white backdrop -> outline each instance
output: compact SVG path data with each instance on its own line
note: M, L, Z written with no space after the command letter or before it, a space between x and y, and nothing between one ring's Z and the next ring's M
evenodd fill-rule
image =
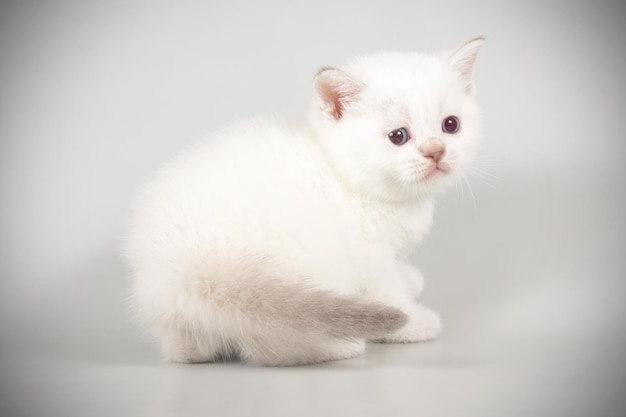
M625 6L617 2L514 2L338 1L294 2L273 0L264 2L64 1L7 1L0 6L0 415L245 415L249 412L271 415L331 415L339 413L414 415L421 411L435 415L620 415L624 410L626 327L626 227L626 135L621 124L626 103ZM160 364L157 350L127 321L123 300L128 283L118 248L133 193L142 181L181 147L222 123L259 114L281 113L294 118L306 116L313 74L320 66L339 65L355 55L387 49L431 51L454 48L478 34L488 37L477 64L478 97L484 112L484 143L475 167L487 173L470 175L471 188L451 189L441 198L432 235L415 256L427 280L426 302L443 313L445 332L441 340L424 345L373 346L363 359L294 370L253 370L237 364L179 367ZM310 396L310 392L328 394L322 402Z

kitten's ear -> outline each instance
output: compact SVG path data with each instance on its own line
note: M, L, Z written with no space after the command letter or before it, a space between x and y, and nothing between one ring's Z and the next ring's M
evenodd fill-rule
M319 102L321 112L337 121L342 118L346 106L355 101L363 86L354 80L348 74L341 70L334 68L322 68L316 75L314 81L314 86Z
M472 39L448 57L447 62L462 78L466 83L466 90L470 95L473 91L473 82L474 66L479 49L485 41L485 37L477 37L479 38Z

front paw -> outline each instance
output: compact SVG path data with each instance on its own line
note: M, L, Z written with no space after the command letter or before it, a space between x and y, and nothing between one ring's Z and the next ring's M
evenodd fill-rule
M404 343L421 342L431 340L437 337L441 331L441 321L438 314L432 310L419 304L415 304L405 311L409 317L408 323L404 327L378 341L385 343Z
M424 288L424 279L421 273L416 268L411 265L407 264L399 264L399 274L407 288L409 294L413 299L417 299L421 294Z

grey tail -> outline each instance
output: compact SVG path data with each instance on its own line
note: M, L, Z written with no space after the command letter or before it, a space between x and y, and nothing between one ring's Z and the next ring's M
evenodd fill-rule
M408 316L397 308L355 296L338 294L332 291L316 289L297 283L286 283L282 280L265 278L251 280L235 297L238 310L245 315L247 319L262 325L285 327L306 332L323 333L340 338L360 338L373 339L383 337L407 324Z

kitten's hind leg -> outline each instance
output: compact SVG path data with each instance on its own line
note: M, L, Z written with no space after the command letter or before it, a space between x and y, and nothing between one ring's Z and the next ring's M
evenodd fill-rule
M441 331L441 321L437 313L421 304L414 303L402 309L408 315L409 319L408 323L398 330L380 339L377 339L376 342L387 343L400 343L421 342L431 340L437 337Z
M241 348L240 355L241 359L252 364L268 366L291 366L311 364L346 359L361 356L365 350L365 339L343 339L327 337L322 338L318 335L294 332L285 333L281 331L281 335L253 335L240 343Z
M211 337L203 331L179 330L175 331L169 331L161 337L162 343L167 359L173 362L186 363L221 362L237 359L236 347L232 343L228 343L217 337Z
M361 356L365 350L365 340L357 338L339 338L313 331L306 330L302 331L284 328L276 328L271 331L260 326L255 326L237 337L237 341L232 340L227 342L216 336L212 337L200 330L171 331L162 335L161 339L167 358L173 362L186 363L220 362L239 359L252 364L268 366L291 366L318 363L351 358Z

